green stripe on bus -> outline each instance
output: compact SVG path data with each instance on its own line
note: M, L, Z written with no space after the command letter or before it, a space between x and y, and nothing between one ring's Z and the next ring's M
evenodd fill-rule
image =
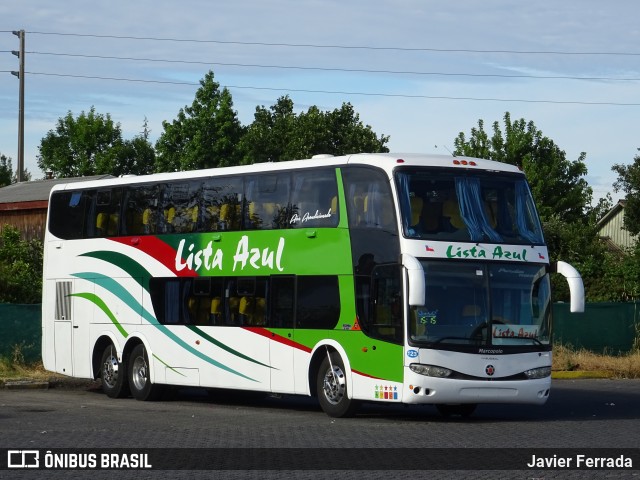
M89 281L104 288L112 293L122 301L135 312L139 313L143 318L180 346L194 355L207 362L219 368L228 372L252 381L257 382L258 381L225 365L204 354L188 344L165 326L159 323L156 318L141 305L133 296L129 291L112 278L95 272L82 272L73 274L73 276Z
M144 289L148 291L148 282L144 281L152 276L140 263L138 263L130 257L121 253L112 251L94 251L81 254L80 256L90 257L102 260L118 267L125 271L128 275L139 283Z
M211 343L232 354L249 361L268 368L275 368L270 366L245 355L238 351L217 340L206 333L196 326L190 325L186 326L195 333L201 336L205 339Z
M122 334L124 338L128 338L128 332L124 328L119 322L103 300L93 293L85 292L70 294L76 297L84 298L90 301L103 311L116 327L121 334Z

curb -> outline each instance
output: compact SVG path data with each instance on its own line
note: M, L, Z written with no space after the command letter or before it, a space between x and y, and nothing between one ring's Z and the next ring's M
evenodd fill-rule
M18 381L8 381L4 383L4 389L48 389L50 388L49 382L45 381L20 380Z

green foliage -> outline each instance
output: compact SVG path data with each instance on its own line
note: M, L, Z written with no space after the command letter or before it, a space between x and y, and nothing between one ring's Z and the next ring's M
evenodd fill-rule
M0 303L21 303L25 304L40 303L41 299L42 277L42 264L43 246L38 240L27 241L21 240L19 231L14 227L5 225L0 235Z
M102 115L95 112L92 106L88 113L82 112L76 119L70 110L65 117L59 119L55 130L50 130L39 145L38 167L44 171L51 171L57 178L110 174L117 175L151 173L154 162L154 152L146 137L137 137L130 141L123 140L119 123L113 122L109 114Z
M13 173L12 162L11 158L4 155L0 153L0 187L7 186L12 183Z
M626 194L626 199L624 223L625 228L631 233L635 235L640 234L640 155L636 155L631 165L614 164L612 169L619 175L614 185L615 192L622 191Z
M276 103L268 109L263 106L257 107L254 116L254 121L248 128L241 141L242 162L246 164L251 163L309 158L317 154L325 154L340 155L364 152L388 152L387 144L389 137L382 135L378 137L369 125L364 125L351 104L345 103L337 110L322 112L314 105L305 112L295 115L293 101L287 96L279 98Z
M164 120L163 125L164 130L156 143L157 156L155 168L157 172L189 170L236 165L241 163L237 147L244 130L237 118L237 114L233 109L233 101L230 93L226 88L219 90L220 85L214 81L214 73L210 70L200 82L201 87L197 90L195 98L191 106L186 106L178 112L177 119L170 123Z
M567 160L565 153L550 139L544 136L532 121L527 122L523 119L512 122L508 111L504 116L504 135L497 120L493 125L493 134L490 139L484 128L484 121L478 120L478 128L472 128L469 140L462 131L455 140L455 154L486 158L519 166L527 175L541 219L545 221L554 217L569 222L582 220L589 211L592 197L592 190L585 179L587 168L584 162L586 156L583 152L576 161Z

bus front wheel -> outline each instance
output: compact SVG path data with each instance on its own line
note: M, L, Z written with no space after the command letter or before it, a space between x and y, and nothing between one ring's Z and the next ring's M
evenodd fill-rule
M143 401L156 399L159 395L159 386L151 384L150 377L150 366L146 349L143 344L139 344L133 350L129 358L129 373L128 377L130 389L132 394L135 399Z
M102 388L105 394L111 398L121 398L129 394L127 374L125 364L119 361L114 344L109 344L104 351L101 360L101 372L100 372Z
M355 412L358 406L358 402L348 397L345 369L344 364L339 354L334 352L325 357L321 364L317 378L317 392L320 405L324 412L333 417L345 417L352 416Z

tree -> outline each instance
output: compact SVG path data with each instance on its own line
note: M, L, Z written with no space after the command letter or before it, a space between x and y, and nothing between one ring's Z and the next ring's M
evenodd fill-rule
M323 112L316 106L312 106L305 112L295 115L293 101L287 96L279 98L276 103L268 109L263 106L257 107L254 116L254 121L248 128L242 140L240 149L243 153L243 163L250 163L270 161L280 161L305 158L322 153L336 155L365 152L387 152L388 136L381 135L379 138L369 125L364 125L350 103L344 103L339 109Z
M176 171L237 165L240 161L237 147L244 130L237 118L237 114L233 109L232 97L227 88L220 90L220 85L214 81L214 73L210 70L200 82L201 87L197 91L193 103L180 110L176 119L170 123L164 120L163 125L164 130L156 143L156 171Z
M10 157L6 157L6 156L0 153L0 187L7 186L12 183L13 175L12 161Z
M19 231L14 227L5 225L0 234L0 303L39 303L41 299L42 274L42 258L43 248L41 243L37 240L25 241L21 239Z
M518 166L526 173L541 217L544 222L554 216L565 222L580 221L589 211L592 198L592 190L585 179L587 168L584 162L586 157L586 153L581 153L578 159L574 161L566 160L566 154L552 140L542 134L531 121L527 123L523 118L512 123L509 112L504 114L505 131L504 136L497 121L493 125L493 134L490 139L484 128L483 120L478 120L478 128L472 128L468 141L462 131L454 141L456 155L464 155L490 159Z
M113 122L109 114L105 115L97 114L92 106L88 113L82 112L76 119L70 110L65 117L59 119L55 131L51 129L42 140L39 149L38 166L44 171L52 171L55 177L76 177L107 173L113 164L115 154L113 147L122 143L120 125Z
M42 140L39 149L38 166L44 171L51 171L55 177L62 178L106 174L119 175L152 173L156 154L148 140L147 124L145 119L144 132L132 140L123 140L120 124L113 121L109 114L103 115L96 112L92 106L88 113L82 112L76 119L70 110L65 117L59 119L55 131L51 129Z
M614 184L614 189L616 192L621 191L625 192L626 206L625 204L624 226L631 234L638 235L640 232L640 155L636 155L632 164L630 165L614 164L612 168L618 175L618 177Z

